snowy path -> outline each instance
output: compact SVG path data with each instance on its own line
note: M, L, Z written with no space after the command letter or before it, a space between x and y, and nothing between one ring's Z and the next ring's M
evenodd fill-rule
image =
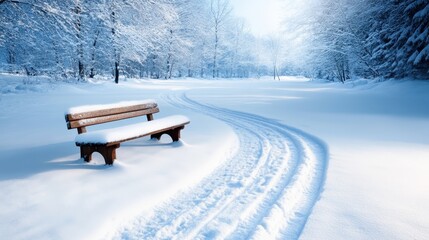
M232 127L238 136L240 145L235 155L229 159L213 173L191 190L178 196L170 202L160 206L149 216L144 216L138 219L115 237L121 239L271 239L275 238L290 239L298 238L319 196L324 183L327 166L327 148L321 141L299 130L284 125L272 120L259 116L202 104L192 100L183 94L176 96L165 96L167 102L181 108L188 108L209 115L227 123Z

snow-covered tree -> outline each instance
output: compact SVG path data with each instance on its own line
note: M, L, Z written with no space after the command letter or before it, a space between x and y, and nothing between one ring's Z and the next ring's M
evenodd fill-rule
M214 36L213 51L213 64L212 77L214 78L219 76L218 64L219 60L219 51L220 45L222 40L220 38L224 29L224 25L231 13L232 9L227 0L210 0L210 10L212 21L213 32Z
M408 76L417 77L428 77L428 35L429 29L428 22L428 1L424 0L387 1L375 0L343 0L337 1L329 0L323 1L315 0L310 2L310 7L306 6L310 10L297 18L306 20L300 27L294 30L299 33L302 28L306 29L305 33L301 32L300 39L304 35L304 41L300 41L304 47L299 58L306 59L305 63L317 77L336 79L343 82L353 75L368 77L404 77ZM289 24L292 20L288 18L284 24Z
M379 63L378 67L385 77L399 77L412 76L429 77L429 71L429 2L424 0L412 1L408 0L399 2L395 1L390 3L387 9L381 9L377 15L377 20L382 21L383 25L377 29L373 29L373 33L378 35L375 39L371 39L376 43L375 56Z
M24 72L28 74L47 74L62 78L74 78L81 80L99 75L112 75L115 82L119 82L120 77L138 77L169 78L175 76L228 77L248 75L255 66L255 57L252 51L252 46L257 41L244 30L244 25L234 18L230 17L231 8L227 0L90 0L66 0L62 1L46 0L42 1L30 0L1 0L0 5L0 55L1 71Z

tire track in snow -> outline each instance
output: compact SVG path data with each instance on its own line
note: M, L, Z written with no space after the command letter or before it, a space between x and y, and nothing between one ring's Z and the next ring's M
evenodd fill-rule
M216 107L199 103L190 99L185 94L164 96L167 102L181 108L185 107L214 117L227 123L233 128L239 138L240 146L236 154L195 187L189 191L174 198L168 203L158 207L150 216L139 218L115 238L122 239L271 239L275 238L288 239L297 239L301 233L323 187L327 166L327 148L320 140L299 130L260 116Z

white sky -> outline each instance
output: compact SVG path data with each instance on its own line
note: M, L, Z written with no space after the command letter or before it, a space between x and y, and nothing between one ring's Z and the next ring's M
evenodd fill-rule
M285 0L230 0L231 5L234 9L233 13L237 16L242 18L246 21L248 26L252 33L258 36L263 36L280 31L282 18L282 3Z

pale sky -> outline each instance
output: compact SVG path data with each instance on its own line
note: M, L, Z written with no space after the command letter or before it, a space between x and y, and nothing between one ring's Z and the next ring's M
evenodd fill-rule
M282 3L285 0L230 0L231 5L234 9L233 13L237 16L242 18L246 21L248 26L252 33L258 36L265 36L273 33L277 33L280 31L282 18Z

